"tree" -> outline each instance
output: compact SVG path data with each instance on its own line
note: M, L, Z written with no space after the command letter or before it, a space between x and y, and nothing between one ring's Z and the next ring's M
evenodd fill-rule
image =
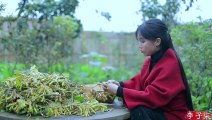
M1 15L1 12L5 10L5 4L0 4L0 17ZM2 23L2 18L1 16L0 18L0 26Z
M186 0L166 0L165 4L163 5L157 0L141 0L141 7L140 11L143 17L143 21L146 21L144 20L154 18L161 17L163 21L165 21L170 28L171 28L177 24L176 15L179 11L182 6L182 5L186 5L185 11L188 11L190 7L192 7L193 2L194 4L194 0L189 0L189 5L187 5L186 4Z
M28 18L28 19L32 18L40 20L38 21L39 23L43 20L47 21L48 20L53 20L51 19L55 16L70 16L75 19L73 20L79 24L78 30L77 28L76 32L79 33L72 37L74 38L77 37L80 32L82 28L82 26L80 20L76 19L74 15L76 7L78 6L78 0L21 0L18 4L18 9L17 7L18 13L18 17L24 18Z
M4 6L5 8L5 4L0 4L0 14L1 16L1 12L5 10Z
M12 50L15 54L17 62L21 63L25 63L28 68L31 64L35 64L39 66L47 64L49 68L56 62L61 62L61 60L71 54L72 48L72 43L74 39L78 36L82 28L80 21L75 18L74 15L76 7L78 4L78 0L21 0L18 5L18 14L17 18L15 22L16 26L12 28L8 28L11 34L6 34L2 37L7 41L12 41L10 45Z

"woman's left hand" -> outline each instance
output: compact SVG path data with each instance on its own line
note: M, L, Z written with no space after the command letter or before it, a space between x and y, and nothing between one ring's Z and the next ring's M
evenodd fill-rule
M108 83L105 85L106 89L105 90L110 93L116 95L118 87L119 86L113 83Z

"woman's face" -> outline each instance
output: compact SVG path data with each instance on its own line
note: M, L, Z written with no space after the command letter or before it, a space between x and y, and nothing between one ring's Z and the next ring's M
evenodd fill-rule
M142 53L146 56L150 56L156 52L158 51L158 46L157 48L154 41L150 41L150 40L144 38L143 36L139 35L138 34L137 39L139 42L139 48L141 52Z

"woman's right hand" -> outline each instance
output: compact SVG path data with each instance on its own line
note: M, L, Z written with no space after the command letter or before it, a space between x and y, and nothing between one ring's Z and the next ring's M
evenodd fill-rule
M107 83L112 83L118 85L116 86L120 86L120 83L118 81L114 80L108 80Z
M103 82L102 84L103 88L104 91L108 91L108 87L107 89L108 85L108 84L112 83L118 86L120 86L120 83L118 81L114 80L108 80L107 82Z

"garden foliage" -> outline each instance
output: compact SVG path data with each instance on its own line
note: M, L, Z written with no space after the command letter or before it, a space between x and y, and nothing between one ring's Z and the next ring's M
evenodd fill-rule
M196 110L206 110L211 112L212 110L212 61L212 56L211 52L212 48L212 20L210 20L200 23L190 23L181 25L173 29L172 30L172 37L175 43L178 52L181 58L187 75L192 93L192 99Z

